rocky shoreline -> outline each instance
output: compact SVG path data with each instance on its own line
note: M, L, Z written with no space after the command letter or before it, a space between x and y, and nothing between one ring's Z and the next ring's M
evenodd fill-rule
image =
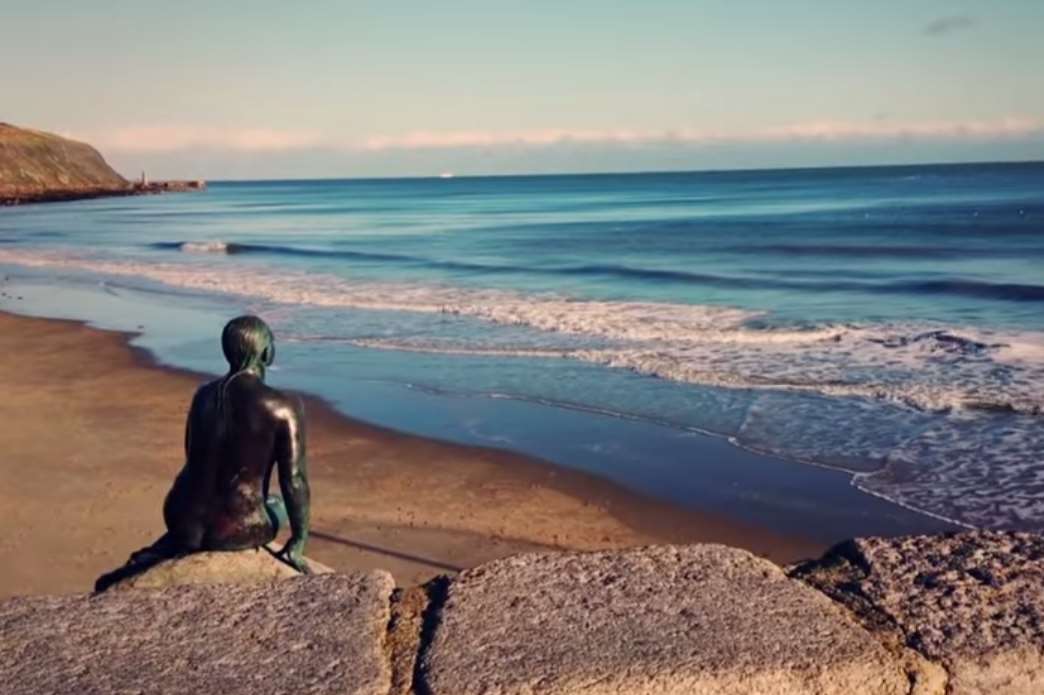
M206 190L206 182L198 180L185 181L176 180L174 181L157 181L144 184L110 187L97 187L22 189L0 189L0 206L12 206L26 204L69 201L99 198L156 194L174 192L189 192Z
M42 131L18 127L0 121L0 207L33 203L56 202L106 197L203 190L207 187L205 181L195 180L148 181L143 173L141 181L129 182L111 167L97 150L87 144Z
M946 535L856 539L836 547L820 559L786 569L741 550L721 545L655 546L618 551L529 553L505 558L407 590L396 590L388 572L328 573L282 579L286 569L265 550L194 555L157 566L130 585L98 595L23 597L0 603L0 681L10 693L70 692L259 693L293 692L415 695L617 695L725 693L912 694L1027 694L1044 692L1044 536L1026 533L968 532Z
M68 201L104 197L133 195L136 193L132 189L125 187L117 188L87 188L65 189L17 190L0 190L0 206L10 206L35 203Z

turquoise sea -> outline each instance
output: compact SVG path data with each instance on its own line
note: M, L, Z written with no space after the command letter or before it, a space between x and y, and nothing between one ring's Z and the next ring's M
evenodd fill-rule
M361 180L215 182L203 193L106 199L0 209L0 310L88 320L100 326L140 331L138 342L168 364L217 373L222 367L217 339L223 320L247 310L271 322L279 344L274 383L319 393L351 416L423 435L514 450L596 473L656 497L824 538L959 525L1044 529L1044 164L999 164L652 174Z

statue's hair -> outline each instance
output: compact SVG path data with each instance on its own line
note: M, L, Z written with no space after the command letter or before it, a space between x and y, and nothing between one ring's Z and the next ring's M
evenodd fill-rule
M262 377L266 369L274 360L275 348L273 334L265 322L257 316L245 315L233 319L226 324L222 333L222 348L229 365L229 376L248 370L259 371Z
M263 379L267 367L272 364L275 354L275 347L273 334L267 324L257 316L245 315L231 320L224 327L221 340L223 352L229 364L229 372L220 382L217 395L217 406L220 425L226 426L230 411L226 392L229 385L235 378L247 372L253 372Z

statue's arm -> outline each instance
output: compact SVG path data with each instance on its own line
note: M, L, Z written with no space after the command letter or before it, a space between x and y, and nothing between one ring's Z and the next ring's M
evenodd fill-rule
M277 442L276 461L280 486L286 506L291 530L291 538L284 550L287 560L301 571L307 571L302 558L310 527L310 491L307 472L305 420L300 405L295 402L287 404L280 409L281 430Z
M188 459L191 450L192 434L192 424L194 417L197 402L199 399L199 391L197 391L192 400L186 418L184 441L184 448L186 460Z

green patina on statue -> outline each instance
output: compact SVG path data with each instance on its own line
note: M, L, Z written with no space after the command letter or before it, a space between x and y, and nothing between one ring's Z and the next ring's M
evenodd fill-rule
M277 556L301 572L309 572L303 554L309 531L310 495L306 465L304 420L298 400L264 384L266 368L274 362L275 346L270 328L257 316L242 316L227 323L222 334L222 347L230 369L225 376L202 386L195 395L188 414L185 437L186 462L166 498L163 509L167 532L152 545L133 554L125 566L99 578L94 589L101 591L120 580L146 570L161 560L198 551L239 550L260 547L273 541L282 525L289 521L291 538ZM282 498L268 495L273 468L277 469Z

